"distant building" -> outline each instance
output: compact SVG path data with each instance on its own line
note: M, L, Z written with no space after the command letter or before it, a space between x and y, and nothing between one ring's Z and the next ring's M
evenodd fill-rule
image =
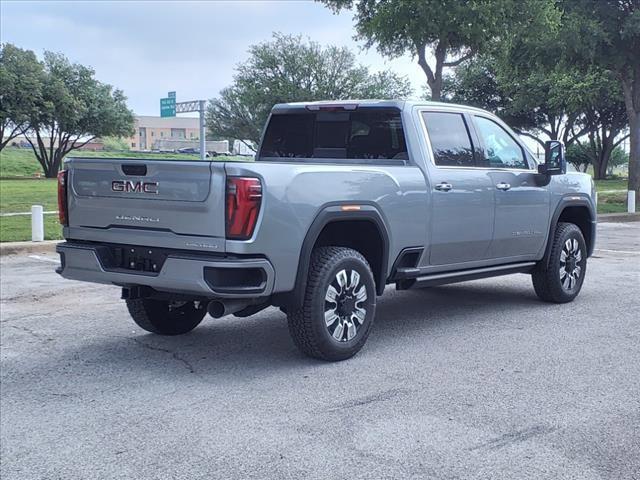
M149 150L156 148L153 143L159 140L174 140L199 141L199 119L188 117L166 117L144 116L135 116L135 135L127 140L129 147L132 151Z

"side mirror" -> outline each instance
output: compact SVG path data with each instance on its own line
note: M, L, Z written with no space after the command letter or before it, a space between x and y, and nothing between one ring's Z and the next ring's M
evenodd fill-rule
M545 142L545 163L538 166L538 173L543 174L548 176L566 174L566 161L564 153L564 147L562 143L555 140Z

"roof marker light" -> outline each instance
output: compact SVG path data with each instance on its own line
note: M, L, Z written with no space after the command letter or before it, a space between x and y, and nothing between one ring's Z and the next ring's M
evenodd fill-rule
M358 108L358 104L311 104L304 107L310 111L353 111Z
M357 211L361 210L361 206L359 205L342 205L341 208L342 211Z

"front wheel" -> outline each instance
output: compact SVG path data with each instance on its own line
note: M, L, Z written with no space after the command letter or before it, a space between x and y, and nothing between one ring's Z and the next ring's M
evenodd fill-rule
M199 325L206 313L204 306L199 302L190 301L180 302L172 302L168 301L144 298L138 299L130 299L126 300L126 304L131 317L138 326L147 331L156 334L170 336L184 334L192 330Z
M541 261L535 268L532 274L533 286L539 298L545 301L557 303L566 303L572 301L580 291L586 274L587 252L586 243L581 231L574 223L559 223L551 239L552 243L548 263Z
M289 331L297 347L305 354L311 357L329 361L344 360L353 356L363 347L368 337L375 315L376 295L374 278L367 260L358 252L352 249L341 247L321 247L313 250L305 294L302 307L288 312Z

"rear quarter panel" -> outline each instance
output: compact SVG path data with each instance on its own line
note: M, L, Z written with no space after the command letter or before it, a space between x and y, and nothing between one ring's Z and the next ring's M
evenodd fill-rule
M266 255L272 263L276 272L275 291L286 292L294 288L298 264L304 239L315 218L327 207L341 203L372 205L377 209L386 226L389 237L389 269L400 251L407 246L422 246L426 237L426 222L423 216L428 202L425 180L422 171L414 166L371 166L255 162L251 163L226 163L226 175L239 176L259 176L263 184L263 202L257 228L252 239L245 241L226 241L226 251L230 253Z

